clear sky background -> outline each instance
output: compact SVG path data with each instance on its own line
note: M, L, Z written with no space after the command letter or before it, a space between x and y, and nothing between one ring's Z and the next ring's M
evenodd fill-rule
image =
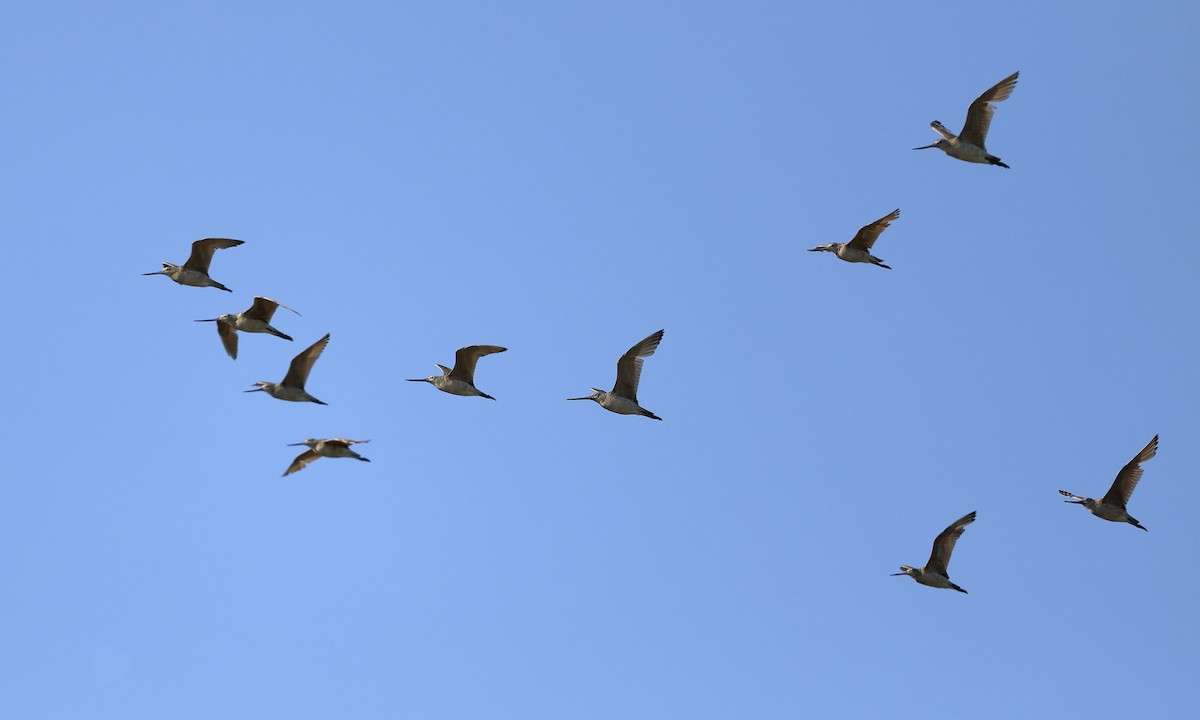
M5 69L2 232L10 255L0 296L9 315L2 419L8 444L0 492L0 715L12 718L498 718L1187 717L1198 676L1197 384L1196 89L1196 2L994 4L639 2L203 3L9 3L0 15L0 53ZM929 149L934 118L958 131L972 98L1017 69L1021 82L996 114L987 144L1012 170L960 162ZM618 355L659 327L666 337L645 366L639 398L663 423L564 400L612 385ZM1163 439L1128 508L1150 531L1104 522L1061 500L1059 488L1096 498L1155 432ZM191 321L245 309L256 294L294 306L274 323L297 341L243 335L239 360L226 358L212 325ZM925 562L936 533L976 509L949 570L970 595L924 587L889 572ZM255 380L280 380L292 356L328 331L333 335L307 386L327 407L243 394ZM499 400L454 397L416 383L468 343L509 347L479 362L476 384ZM210 235L246 241L215 256L211 271L233 294L138 275L187 258L191 241ZM805 250L839 240L899 206L902 215L874 246L892 272ZM326 459L281 479L302 438L369 438L368 463Z

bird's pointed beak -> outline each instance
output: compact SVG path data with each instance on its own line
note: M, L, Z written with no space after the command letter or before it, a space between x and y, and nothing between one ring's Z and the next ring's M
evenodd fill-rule
M1083 501L1079 500L1066 500L1065 503L1074 504L1083 504Z
M811 248L807 251L821 251L829 249L825 246L819 246L817 247Z
M165 270L159 270L161 271L157 271L149 273L142 273L143 276L147 276L159 274L165 274Z
M893 573L889 575L894 576L906 575L906 573L902 572L898 573Z
M913 148L913 150L928 149L935 148L937 145L936 141L935 143L929 145Z
M263 391L263 389L260 385L260 387L256 387L252 389L243 391L248 393L251 392L259 391Z
M208 319L194 320L197 322L214 322L218 321L218 318L214 318L212 319Z
M412 382L426 382L429 380L426 378L419 378L417 379L407 379L407 381Z
M300 443L292 443L286 445L288 446L303 446L307 444L303 442L298 442Z
M589 396L587 397L566 398L568 399L566 400L587 400L592 398Z

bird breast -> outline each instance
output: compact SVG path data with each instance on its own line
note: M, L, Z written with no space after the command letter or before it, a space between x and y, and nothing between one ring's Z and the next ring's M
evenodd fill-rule
M471 396L480 394L477 390L469 384L456 378L452 378L443 376L434 379L434 385L444 392L461 396Z
M611 411L619 414L636 415L641 414L641 408L637 403L624 397L609 393L599 402L602 406Z
M947 154L958 159L969 162L988 164L987 154L984 150L974 145L962 142L956 139L955 142L950 143L949 147L943 149Z

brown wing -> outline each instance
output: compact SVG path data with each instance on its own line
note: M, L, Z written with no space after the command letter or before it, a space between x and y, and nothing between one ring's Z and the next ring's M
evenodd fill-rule
M849 247L869 251L881 233L889 226L892 221L898 219L901 210L898 209L880 219L861 228L856 235L847 245Z
M991 103L1003 101L1010 96L1017 82L1019 70L1001 81L985 92L970 105L964 125L959 137L965 142L984 148L984 143L994 112L994 107Z
M504 347L488 345L465 346L456 351L454 367L449 374L450 377L467 382L473 386L473 376L478 359L483 356L506 351Z
M612 393L629 399L636 403L636 396L644 358L654 354L664 334L664 330L660 330L643 339L628 350L617 362L617 377Z
M1103 503L1125 508L1129 498L1140 480L1144 472L1140 464L1152 458L1156 455L1159 438L1157 434L1118 474L1112 486L1102 499Z
M325 441L328 444L337 444L347 448L354 444L363 443L369 443L371 440L356 440L344 438L332 438Z
M292 360L287 374L281 384L287 386L303 388L313 365L320 356L328 343L331 334L327 334L311 346L300 353Z
M235 247L244 243L244 241L224 238L205 238L193 242L190 256L183 267L207 274L214 252L218 249L223 249Z
M238 340L236 328L219 321L214 324L216 324L221 341L227 353L231 358L236 360L238 349Z
M289 310L298 315L300 315L297 311L285 305L264 297L256 296L251 307L243 314L247 317L261 320L266 323L270 322L276 309L282 307Z
M966 526L975 521L977 512L973 511L953 523L937 536L933 544L933 548L930 558L925 567L926 570L937 572L948 578L947 567L956 543L963 533Z
M308 449L295 458L283 475L284 477L305 468L304 467L309 463L317 459L320 456L312 449Z

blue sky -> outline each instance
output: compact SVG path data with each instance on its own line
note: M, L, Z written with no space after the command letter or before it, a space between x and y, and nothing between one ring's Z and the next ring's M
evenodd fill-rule
M902 3L230 3L43 3L6 6L0 17L6 84L3 233L13 255L0 296L12 316L3 420L10 443L1 494L0 702L12 718L503 718L1088 717L1184 717L1196 675L1196 347L1195 138L1195 3L920 7ZM934 118L957 130L973 97L1017 69L1022 79L996 113L987 144L1012 170L963 163L927 150ZM1060 501L1059 488L1094 497L1156 432L1163 440L1128 508L1150 531L1104 522ZM639 398L663 423L563 400L611 385L618 355L659 327L667 334L644 370ZM212 326L191 321L245 309L256 294L293 306L275 325L297 341L243 335L238 361L226 358ZM970 595L927 588L887 574L925 562L934 535L971 509L979 513L957 546L950 574ZM233 294L143 277L208 235L246 241L217 255L211 271ZM469 343L509 347L479 362L476 382L498 402L450 396L415 382ZM255 380L280 380L292 356L327 332L333 335L307 386L327 407L243 394ZM892 272L805 250L841 240L898 206L902 214L874 247ZM280 479L304 437L369 438L369 464L327 459Z

